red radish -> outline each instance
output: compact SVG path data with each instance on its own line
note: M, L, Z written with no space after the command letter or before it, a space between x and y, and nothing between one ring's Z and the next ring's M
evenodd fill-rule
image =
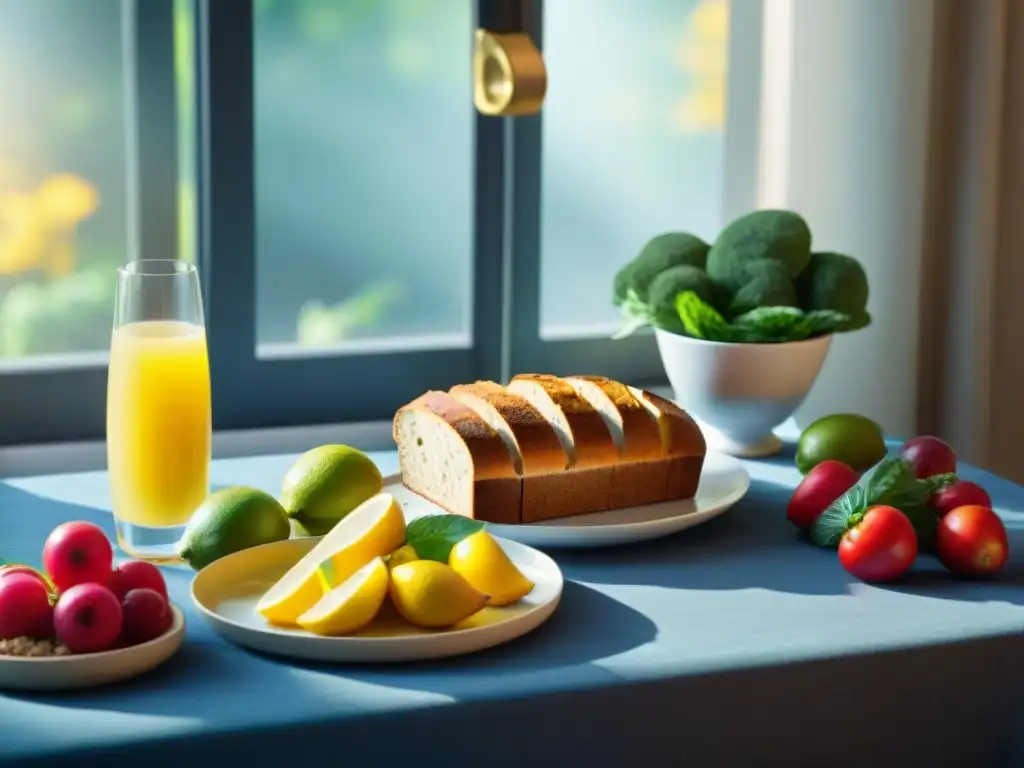
M38 576L20 572L15 572L0 578L0 639L10 639L18 637L28 637L43 638L53 633L52 612L49 597L49 589Z
M916 533L909 519L897 508L885 504L868 508L840 540L838 551L840 562L849 573L865 582L885 582L897 579L907 571L915 560L918 550Z
M45 577L38 570L26 565L5 565L0 567L0 579L10 575L19 573L29 575L39 580L46 588L49 592L51 588Z
M933 494L929 500L929 506L941 517L945 515L950 511L961 506L974 505L991 508L992 504L989 494L978 484L968 481L959 481L951 485L940 489Z
M131 560L122 564L111 573L106 583L108 587L122 601L126 594L133 589L146 588L151 589L159 594L167 601L168 595L165 580L158 567L148 562L136 560Z
M922 436L911 439L902 445L899 452L901 456L913 465L917 477L923 479L942 474L955 473L957 466L957 457L955 452L945 441L933 436Z
M1009 543L1004 524L997 514L988 507L979 505L967 505L955 508L942 517L938 528L936 540L936 553L941 563L953 573L965 576L985 576L998 572L1006 563L1009 553Z
M803 478L791 497L787 506L787 518L799 529L808 531L819 516L838 498L857 482L858 474L848 465L838 460L825 460L813 467Z
M61 594L54 609L54 625L57 635L73 653L88 653L109 650L114 646L121 632L123 619L121 604L109 589L95 582L77 584Z
M62 524L53 530L48 537L43 548L43 563L47 573L59 591L63 592L76 585L86 583L105 584L112 569L113 549L103 530L94 524L86 521L75 521Z
M173 615L167 601L155 590L147 588L137 588L129 591L122 602L123 618L122 639L126 645L134 645L149 641L162 635L171 627Z

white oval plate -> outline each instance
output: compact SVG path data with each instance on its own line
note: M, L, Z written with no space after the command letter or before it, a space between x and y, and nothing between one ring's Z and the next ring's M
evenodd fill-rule
M212 628L228 640L259 651L295 658L335 662L404 662L455 656L480 650L510 641L535 629L553 613L559 602L563 587L562 572L550 557L520 543L497 539L512 560L535 585L534 589L517 604L501 607L488 607L451 629L430 631L416 628L402 621L387 600L381 615L367 628L352 636L334 637L318 636L297 628L276 627L265 621L254 609L258 601L270 586L319 541L319 537L306 537L258 546L219 559L199 572L192 583L192 596L197 609Z
M631 507L520 525L487 524L488 530L494 535L539 548L590 548L628 544L667 536L707 521L727 511L747 493L750 483L749 474L737 460L724 454L710 453L706 457L696 495L691 499ZM393 495L402 506L407 520L430 514L443 514L445 510L402 485L400 474L385 477L385 490Z
M96 653L51 657L28 657L0 656L0 690L54 691L86 688L126 680L151 670L169 659L181 646L185 633L185 617L179 608L171 605L174 616L171 628L158 638L131 647Z

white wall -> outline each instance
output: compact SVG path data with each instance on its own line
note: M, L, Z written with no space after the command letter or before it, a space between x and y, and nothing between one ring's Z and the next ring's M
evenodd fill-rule
M818 382L795 418L801 427L827 412L859 412L880 422L888 434L909 435L915 431L919 312L918 290L923 229L926 150L934 0L764 0L763 156L759 204L763 207L787 207L801 212L811 224L816 249L844 251L860 259L868 271L871 289L869 308L875 321L868 329L837 338Z

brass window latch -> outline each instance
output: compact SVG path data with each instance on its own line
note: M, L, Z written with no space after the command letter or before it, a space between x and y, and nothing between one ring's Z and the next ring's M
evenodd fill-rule
M475 34L472 62L473 72L473 95L475 108L482 114L492 116L522 116L534 114L540 111L547 89L547 74L543 57L527 30L522 14L522 3L518 0L490 0L483 4L487 16L482 16Z

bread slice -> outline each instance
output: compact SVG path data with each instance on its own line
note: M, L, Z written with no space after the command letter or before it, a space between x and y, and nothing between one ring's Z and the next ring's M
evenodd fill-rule
M665 501L669 464L662 443L656 418L639 401L626 385L601 376L579 375L564 378L575 388L579 395L589 402L603 418L620 452L620 461L615 465L613 481L614 507L621 508Z
M523 477L522 506L522 522L532 522L559 516L558 510L565 504L564 471L568 468L569 459L553 427L529 401L493 381L479 381L472 384L457 385L450 390L451 394L473 410L502 437L512 454L517 473Z
M516 473L512 455L497 432L470 408L448 393L431 391L399 409L393 423L393 436L398 447L399 461L404 484L415 492L451 513L495 523L512 524L521 522L522 480Z
M619 461L620 453L603 418L592 405L582 398L570 384L555 376L544 374L519 374L514 377L508 386L510 391L527 399L553 426L569 459L569 469L558 479L552 481L548 490L553 496L551 506L563 516L607 510L615 507L613 488L614 465Z
M666 490L666 499L671 500L691 498L696 494L707 450L706 441L701 430L691 416L673 402L650 392L630 387L632 392L657 421L664 451L670 462Z
M499 434L512 451L517 473L523 475L560 472L568 468L569 459L553 427L529 401L492 381L479 381L472 384L457 385L451 388L450 394L464 404L471 408L490 426Z

